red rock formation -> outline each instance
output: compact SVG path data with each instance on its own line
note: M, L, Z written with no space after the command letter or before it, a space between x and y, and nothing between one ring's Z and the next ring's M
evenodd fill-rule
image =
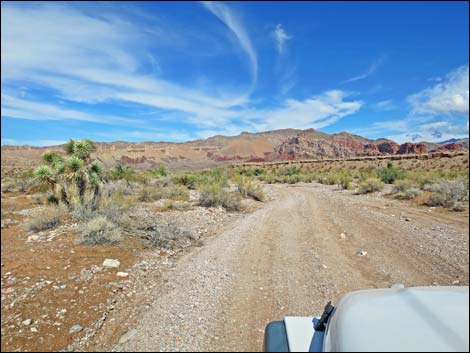
M438 147L438 148L435 150L439 152L450 151L459 151L463 150L463 149L462 145L455 143L450 143Z
M427 151L426 146L423 144L419 143L417 144L409 142L408 142L401 144L399 149L396 154L415 154L426 153Z
M132 164L137 164L144 163L147 159L145 156L133 158L124 155L122 156L121 157L121 161L125 163Z
M366 155L370 155L368 156L375 155L379 155L381 154L378 148L378 146L372 143L369 143L364 145L364 149L363 154Z
M400 148L400 147L397 143L393 142L389 141L391 142L384 142L380 144L377 146L380 153L387 154L396 154Z

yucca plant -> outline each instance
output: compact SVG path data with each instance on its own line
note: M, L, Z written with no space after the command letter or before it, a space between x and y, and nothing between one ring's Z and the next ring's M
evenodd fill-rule
M103 176L103 170L100 164L96 161L91 161L91 154L96 148L93 142L89 140L76 141L71 139L65 146L65 152L69 156L67 159L53 151L47 151L42 156L43 161L48 164L36 168L33 174L35 178L50 185L55 197L60 204L64 204L72 211L80 207L94 209L97 207L104 181Z

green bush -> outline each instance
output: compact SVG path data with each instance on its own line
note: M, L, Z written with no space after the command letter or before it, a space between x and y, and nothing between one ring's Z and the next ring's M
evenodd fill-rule
M172 177L173 182L176 184L185 186L190 189L194 189L193 190L197 187L199 178L194 174L192 173L182 173L184 174L179 174Z
M155 177L164 177L168 175L168 172L165 166L158 166L150 171L150 174Z
M250 179L244 176L239 176L241 177L235 178L235 183L236 181L238 190L243 197L250 197L258 201L264 201L265 197L265 195L260 185L256 184Z
M358 193L358 194L362 194L371 193L382 190L383 186L383 184L380 179L374 178L369 178L359 184Z
M397 180L404 179L406 175L405 171L399 168L394 167L391 162L389 162L386 168L381 168L377 170L377 175L379 179L383 182L388 184L392 184Z
M339 182L340 186L344 189L350 189L350 184L352 181L352 177L350 173L346 171L342 171L339 175Z

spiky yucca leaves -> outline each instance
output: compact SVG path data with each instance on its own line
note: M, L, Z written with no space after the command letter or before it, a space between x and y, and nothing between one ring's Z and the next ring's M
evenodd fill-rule
M43 160L49 165L38 167L34 172L34 176L38 179L51 185L52 190L59 203L66 205L70 210L74 210L78 208L87 208L94 209L97 207L101 193L103 181L103 170L100 164L96 161L90 161L90 155L95 150L95 146L92 141L87 140L75 141L71 139L65 146L65 150L69 157L65 159L57 153L50 151L45 152L42 156Z

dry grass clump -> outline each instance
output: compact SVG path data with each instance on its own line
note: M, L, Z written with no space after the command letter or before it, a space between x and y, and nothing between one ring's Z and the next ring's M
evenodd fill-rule
M121 233L119 227L114 223L102 215L99 215L82 224L79 229L80 233L79 243L86 245L113 245L118 243L121 239Z
M427 189L432 192L430 196L426 203L427 205L432 206L441 206L449 208L453 210L458 211L464 210L468 206L469 198L469 187L468 180L460 179L455 180L446 180L432 185Z
M265 194L263 190L261 185L257 184L250 178L242 175L236 178L234 178L237 185L237 188L240 194L245 198L250 197L258 201L264 201L265 197Z
M201 189L199 200L199 205L206 207L214 207L221 206L229 211L233 211L240 210L241 206L240 199L239 195L232 192L227 191L219 184L205 185Z
M35 216L28 220L25 228L29 231L37 232L54 228L65 220L67 216L67 212L63 208L57 207L47 207Z
M418 185L408 180L400 180L395 183L393 188L392 190L392 194L396 194L397 199L403 199L408 200L416 198L420 193L421 195L421 191Z
M382 190L382 189L384 185L378 178L370 178L360 183L359 186L357 193L360 194L364 194L371 193Z

